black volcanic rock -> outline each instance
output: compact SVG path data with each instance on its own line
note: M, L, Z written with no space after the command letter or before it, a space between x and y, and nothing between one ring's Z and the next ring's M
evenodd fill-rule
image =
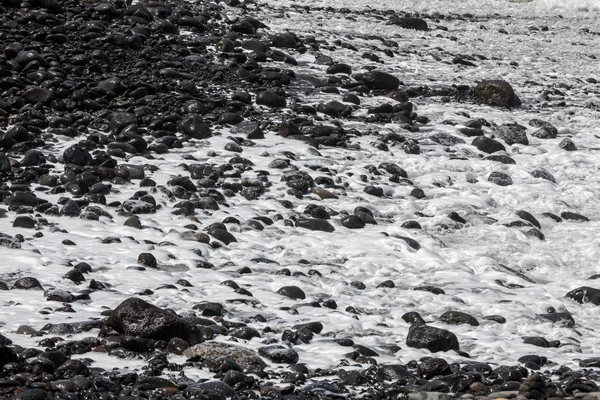
M191 137L195 139L205 139L211 137L212 135L210 128L199 115L191 115L184 118L181 123L180 126L181 131L186 135Z
M459 344L456 335L449 331L417 322L410 326L406 340L406 344L410 347L419 348L424 348L434 352L455 350L459 350Z
M136 336L151 339L168 341L174 337L178 337L185 340L191 345L198 343L203 341L202 336L198 329L179 316L170 311L159 308L141 299L132 297L124 301L114 309L108 319L104 321L99 336L107 336L113 334Z
M80 166L85 166L90 164L92 160L91 154L86 150L77 145L74 145L67 148L63 153L63 159L65 163L72 164Z

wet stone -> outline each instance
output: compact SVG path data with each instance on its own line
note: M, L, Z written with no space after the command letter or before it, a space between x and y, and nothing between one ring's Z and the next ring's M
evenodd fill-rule
M486 136L479 136L472 141L472 145L481 151L490 154L499 151L506 151L505 147L499 142Z
M458 311L447 311L440 316L440 320L447 323L452 324L467 324L473 326L479 326L479 323L476 318L466 313Z
M418 323L413 323L409 330L406 340L407 347L425 348L433 352L455 350L459 350L459 345L457 337L452 332L442 329Z
M284 286L277 290L277 293L283 296L288 297L292 299L300 299L302 300L306 298L306 294L299 287L295 286Z
M32 229L36 226L36 221L32 218L28 216L19 216L14 220L13 225L13 227L18 228Z
M508 174L501 172L497 171L493 171L490 175L489 174L488 181L500 186L509 186L513 184L512 178Z
M295 364L299 361L299 356L297 352L293 349L278 345L271 346L262 347L258 349L258 354L266 358L275 363L284 364Z

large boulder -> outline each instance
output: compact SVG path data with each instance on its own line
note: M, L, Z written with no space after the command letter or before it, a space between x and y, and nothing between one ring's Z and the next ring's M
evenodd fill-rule
M409 330L406 341L407 346L417 348L424 348L434 352L454 350L459 350L459 343L456 335L449 331L419 323L414 323Z
M137 336L150 339L168 341L174 337L178 337L185 340L191 345L202 342L203 340L201 331L196 327L181 317L170 311L155 306L139 298L132 297L124 301L115 308L111 314L104 322L99 335L104 336L118 335Z
M521 106L521 101L514 91L511 85L507 82L503 80L485 80L478 83L473 92L474 99L479 102L493 106L512 108Z

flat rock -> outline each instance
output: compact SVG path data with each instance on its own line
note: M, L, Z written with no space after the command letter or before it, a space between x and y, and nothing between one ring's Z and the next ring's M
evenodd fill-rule
M332 232L336 229L325 219L313 218L304 218L296 221L296 227L298 227L314 231Z
M466 324L474 326L479 326L479 323L476 318L466 313L458 311L447 311L440 316L440 320L447 323L452 324Z
M299 355L294 349L285 347L280 345L274 345L270 346L265 346L258 349L258 354L266 358L275 363L288 364L296 364L299 359Z
M184 350L183 355L188 358L199 357L206 359L216 359L224 357L231 359L241 366L245 371L250 371L262 370L268 366L257 353L250 349L226 343L214 342L210 341L205 343L197 344Z

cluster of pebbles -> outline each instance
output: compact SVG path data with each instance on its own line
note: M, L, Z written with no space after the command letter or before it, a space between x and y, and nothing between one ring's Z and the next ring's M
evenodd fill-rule
M323 242L336 231L348 235L371 229L409 253L417 253L425 244L413 234L428 216L421 213L401 224L404 235L385 228L391 224L370 206L369 198L385 201L392 187L406 192L406 197L427 202L428 193L413 183L406 170L393 161L357 166L364 172L341 177L327 153L358 165L361 145L375 151L420 156L424 142L468 163L468 154L507 166L517 163L505 150L515 144L527 146L530 138L555 140L560 132L543 119L531 119L528 127L517 124L494 125L482 118L469 119L453 134L437 131L421 142L415 136L429 125L429 117L417 113L411 98L439 96L511 110L523 103L508 82L495 79L449 88L407 88L389 69L373 67L359 72L325 54L332 46L357 52L350 40L329 43L316 37L273 31L256 17L261 6L232 0L225 3L171 1L7 0L0 3L0 192L2 225L0 254L50 257L42 242L55 240L67 255L81 244L68 231L79 224L104 234L91 249L100 249L84 261L65 256L67 268L53 282L3 266L0 289L44 298L51 306L35 312L48 318L44 326L23 325L0 336L0 397L16 399L212 399L233 398L330 399L341 398L439 400L450 398L599 398L600 358L585 358L575 370L536 354L536 348L560 347L562 342L532 335L522 338L532 351L508 365L492 365L470 357L451 327L506 323L501 315L474 316L459 310L447 311L437 318L447 329L431 325L431 316L412 311L400 315L407 329L402 343L374 348L333 332L326 316L299 324L287 321L270 324L274 314L244 282L245 277L265 275L282 277L273 295L286 301L276 312L300 316L304 307L341 311L334 296L317 296L306 288L311 279L325 279L316 261L298 259L301 270L287 268L264 256L253 257L246 266L219 262L239 244L281 239L290 231L307 232ZM109 308L77 323L77 308L95 305L97 294L118 292L119 272L101 264L105 249L147 249L127 256L127 273L203 274L213 270L231 272L219 290L236 293L224 303L196 291L198 285L183 277L155 288L142 288L136 295L116 293ZM296 350L323 341L344 349L337 365L317 369ZM534 214L522 209L504 227L518 230L529 240L545 241L542 226ZM390 12L378 16L384 23L427 33L434 18ZM600 305L600 289L585 286L563 293L571 306ZM159 292L176 291L195 300L187 309L156 306ZM101 368L95 359L99 353L118 360L143 360L143 368L132 370ZM547 212L542 217L555 223L587 223L590 219L572 209L558 214ZM550 309L539 318L572 328L577 323L568 311ZM448 233L468 224L465 213L450 212L437 229ZM404 363L380 362L398 356L406 347L428 351L430 355ZM366 51L361 57L378 65L382 57L394 55L394 42L381 39L380 55ZM313 54L326 73L319 75L300 71L304 54ZM512 176L496 170L486 180L501 187L513 185ZM335 204L358 191L364 202L347 211ZM504 265L501 272L526 284L535 283L519 270ZM444 288L426 284L409 288L433 296L445 295ZM177 250L165 258L159 249L186 248L186 262L175 264ZM340 98L314 104L302 100L313 92ZM357 320L370 313L357 304L342 311ZM544 169L534 169L531 178L557 183L553 175ZM175 222L180 229L167 229L153 221L158 214ZM393 279L379 279L376 290L392 290L399 283ZM578 151L572 140L566 136L557 145L566 152ZM525 287L509 280L496 283L508 291ZM185 375L189 370L203 370L208 377L194 380ZM452 63L472 67L476 60L456 56ZM359 293L368 287L358 279L347 285ZM394 125L397 132L377 133L377 126ZM249 204L264 213L245 218ZM140 235L107 234L123 228ZM453 150L471 144L472 154ZM274 150L281 143L298 152ZM446 361L448 352L463 361ZM275 232L273 236L261 239L262 232ZM321 162L303 164L305 157Z

